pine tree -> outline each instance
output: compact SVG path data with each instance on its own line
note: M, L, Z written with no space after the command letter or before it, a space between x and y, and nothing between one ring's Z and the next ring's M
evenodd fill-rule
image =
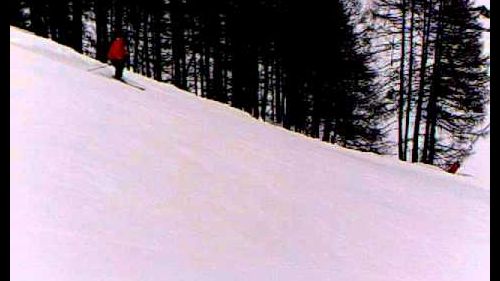
M82 53L83 51L82 47L83 35L83 23L82 19L83 13L83 0L72 0L72 26L70 31L71 37L71 45L77 52Z
M406 25L409 44L405 44L404 35L388 48L381 48L382 52L394 54L394 47L399 49L402 54L399 59L391 60L385 80L392 81L391 86L386 88L389 94L395 92L395 86L399 86L398 105L398 131L403 130L404 134L398 133L398 148L400 159L405 161L409 146L409 129L413 129L411 162L419 161L444 167L451 162L459 161L469 153L471 141L477 135L481 123L484 118L484 108L488 94L484 86L488 79L485 70L486 59L481 56L480 32L484 29L477 23L477 17L481 12L485 13L483 9L473 7L471 1L463 0L409 0L404 2L410 4L408 8L397 0L379 0L374 13L383 23L378 39L382 42L381 46L389 46L387 38L396 38L396 32L404 33L399 27ZM404 19L406 7L410 14L408 25ZM396 66L400 67L398 75L394 75ZM408 55L403 55L403 43L407 51ZM395 82L395 77L399 77L400 83ZM406 91L406 97L400 94Z
M36 35L44 37L48 37L49 32L48 31L47 8L47 4L46 0L29 0L30 18L31 24L30 28Z
M361 13L361 3L357 1L345 1L341 7L345 18L343 24L344 42L341 46L341 57L345 58L342 64L342 72L348 74L339 83L345 91L340 103L337 99L337 104L335 108L336 113L335 136L334 141L346 147L379 153L385 153L388 145L385 139L387 120L392 113L388 106L388 101L380 90L380 86L375 81L376 73L373 69L375 62L373 57L370 36L373 27ZM358 31L355 31L354 26L359 26Z
M70 25L71 27L68 1L60 0L48 0L49 5L48 7L50 34L51 39L59 43L66 45L70 45L71 41L70 36Z
M174 69L173 74L173 84L182 89L187 89L186 57L185 46L185 38L184 34L185 28L185 4L180 0L170 0L169 9L171 15L172 27L171 25L172 35L172 60Z
M20 26L21 22L21 1L17 0L12 0L9 7L10 9L10 25L16 26Z
M440 0L440 6L439 39L436 43L436 60L432 77L433 85L427 111L426 132L424 147L424 162L445 167L453 162L460 161L471 152L471 143L476 139L477 135L482 133L479 129L485 118L485 107L488 101L489 92L486 87L488 81L487 66L487 58L482 56L481 31L481 26L478 21L479 13L475 12L471 1L465 0Z
M95 16L96 30L96 59L102 62L107 62L107 49L109 46L110 37L109 39L108 23L110 22L108 14L109 10L109 7L106 1L98 0L94 0L94 10L96 17Z

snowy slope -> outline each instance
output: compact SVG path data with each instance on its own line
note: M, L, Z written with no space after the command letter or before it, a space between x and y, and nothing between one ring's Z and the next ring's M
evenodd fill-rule
M459 171L461 173L472 176L476 182L484 188L490 190L490 139L489 134L487 137L481 138L475 143L472 155L465 159L463 166Z
M258 121L239 111L130 73L125 73L126 79L146 87L147 91L141 91L107 78L113 71L108 68L93 73L85 70L100 64L53 43L11 27L10 104L11 280L347 280L351 281L364 280L489 280L489 249L490 193L466 180L431 168L411 165L390 158L338 148Z

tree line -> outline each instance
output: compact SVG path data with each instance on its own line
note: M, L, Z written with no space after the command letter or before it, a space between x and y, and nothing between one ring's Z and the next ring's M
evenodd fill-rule
M222 102L243 110L255 117L325 141L364 151L387 153L390 146L386 136L395 113L398 121L398 150L400 159L405 161L412 145L412 161L443 165L455 158L465 157L484 117L484 110L488 95L485 85L488 80L485 70L486 58L482 57L479 37L481 32L477 19L478 13L467 0L379 0L368 13L363 13L362 3L357 0L333 1L310 0L305 3L289 0L224 0L214 1L192 0L105 0L16 0L11 13L11 24L28 29L105 62L107 50L115 30L125 30L130 52L127 65L131 70L178 87L204 97ZM391 62L381 66L390 54Z
M483 126L487 113L485 108L489 101L489 90L488 57L483 56L481 38L482 32L489 32L480 25L480 16L489 18L489 10L483 6L477 7L469 0L377 0L371 10L372 23L376 30L374 37L378 39L377 48L382 55L381 71L385 86L384 91L393 98L397 114L398 158L404 161L420 162L445 167L454 162L460 162L472 153L472 145L479 137L488 133L489 126Z

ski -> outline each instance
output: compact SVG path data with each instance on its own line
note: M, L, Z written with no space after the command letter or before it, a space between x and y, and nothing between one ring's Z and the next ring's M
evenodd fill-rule
M114 79L123 83L129 86L133 87L142 91L146 90L145 89L145 88L135 84L132 84L122 79L118 79L114 78Z
M103 65L101 66L96 67L89 69L86 70L89 72L90 72L100 69L107 67L109 65Z

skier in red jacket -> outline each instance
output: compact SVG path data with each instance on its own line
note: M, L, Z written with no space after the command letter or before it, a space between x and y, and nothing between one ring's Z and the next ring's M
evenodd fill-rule
M121 80L125 63L125 60L127 56L126 42L121 32L115 32L115 38L112 42L108 52L108 58L111 62L115 68L115 78Z

